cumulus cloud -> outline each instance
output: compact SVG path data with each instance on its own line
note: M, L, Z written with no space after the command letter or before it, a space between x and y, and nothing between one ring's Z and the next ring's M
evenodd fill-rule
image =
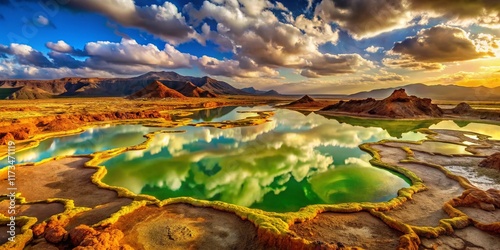
M370 46L364 50L370 53L377 53L378 51L383 49L383 47L378 47L371 45L373 46Z
M115 43L106 41L92 42L85 44L85 50L89 57L109 63L129 65L147 65L158 66L166 68L177 68L190 67L191 56L188 54L182 53L169 44L166 44L164 49L160 50L157 46L152 44L142 45L138 44L135 40L122 39L121 43Z
M65 5L69 7L80 10L99 13L119 23L124 26L143 29L172 44L178 44L196 38L197 34L195 30L187 24L184 16L179 11L175 5L169 2L165 2L161 5L137 6L133 0L111 0L107 1L93 0L72 0Z
M63 53L69 53L73 51L74 50L73 47L66 43L65 41L59 40L59 41L55 43L51 42L47 42L46 45L46 47L54 51L60 52Z
M53 51L57 52L62 53L70 54L76 56L86 56L86 52L80 49L76 49L72 46L71 46L64 41L62 40L60 40L55 43L53 42L47 42L45 45L45 46Z
M14 43L8 46L0 45L0 65L6 65L9 63L16 63L16 73L5 74L4 76L19 75L19 68L23 68L28 69L37 74L27 74L27 76L34 75L45 77L76 72L75 76L80 74L77 72L98 71L108 71L113 74L126 75L138 74L157 69L168 69L187 68L191 67L191 62L197 60L197 58L188 54L179 51L171 45L167 44L162 50L152 44L140 45L134 40L124 39L119 43L115 43L106 41L90 42L86 44L84 50L76 49L63 41L59 41L55 43L50 42L45 45L52 50L46 55L28 45ZM82 60L75 59L74 55L85 58ZM35 72L49 72L46 74L40 74ZM58 70L48 70L48 68L57 68Z
M9 60L5 60L0 63L0 79L4 78L5 79L55 79L69 76L84 77L111 77L115 76L111 73L103 70L99 70L91 69L86 67L74 69L71 69L67 67L55 68L44 68L26 65L22 65Z
M53 67L52 62L45 57L42 53L32 48L31 46L22 44L12 43L10 46L0 45L0 52L11 56L14 61L19 64L40 67Z
M439 25L428 29L423 29L415 36L406 38L405 40L396 43L389 54L396 57L384 58L383 63L390 67L397 67L406 68L414 70L438 70L444 67L441 63L471 60L484 57L490 57L495 55L492 49L498 47L497 41L493 36L480 34L475 41L469 38L469 34L459 28L442 25Z

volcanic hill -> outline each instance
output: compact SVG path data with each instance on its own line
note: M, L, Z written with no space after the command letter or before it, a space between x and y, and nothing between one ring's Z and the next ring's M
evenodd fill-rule
M175 90L169 88L165 86L165 85L158 81L154 81L143 89L129 96L131 99L144 98L157 98L161 99L166 98L186 98L184 95Z
M361 100L340 101L336 104L328 106L320 110L324 112L350 113L352 114L380 117L399 118L413 118L436 117L443 117L443 111L436 104L432 104L432 100L427 98L419 98L415 96L408 96L404 89L397 89L390 96L382 100L376 100L372 98Z

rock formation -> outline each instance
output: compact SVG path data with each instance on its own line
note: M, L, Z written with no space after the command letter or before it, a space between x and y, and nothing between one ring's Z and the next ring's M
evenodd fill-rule
M371 116L397 118L414 118L437 117L443 117L443 112L437 105L433 104L431 99L423 98L419 98L415 96L408 96L404 89L397 89L390 96L382 100L376 100L372 98L361 100L340 101L339 103L325 107L320 111L327 111L343 113L348 113Z
M175 90L187 97L215 97L218 96L209 91L203 89L197 86L191 82L164 82L164 84L170 88Z
M129 96L131 99L142 98L160 98L158 99L167 98L186 98L184 95L175 90L169 88L165 86L165 85L158 81L154 81L143 89Z
M463 102L459 104L454 108L453 107L452 112L455 114L467 114L473 111L474 111L472 107L468 104L464 102Z
M289 105L293 105L302 104L311 103L315 102L315 100L309 96L308 95L304 95L303 97L297 100L290 103Z
M498 152L488 157L479 163L479 166L482 167L495 169L500 171L500 152Z

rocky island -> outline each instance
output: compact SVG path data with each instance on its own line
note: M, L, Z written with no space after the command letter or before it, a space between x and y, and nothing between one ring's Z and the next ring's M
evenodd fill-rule
M360 100L341 101L335 104L322 108L320 112L336 113L341 114L354 114L360 116L385 117L390 118L421 118L442 117L445 112L435 104L432 104L432 100L427 98L419 98L415 96L408 96L404 89L397 89L390 96L382 100L376 100L371 98Z

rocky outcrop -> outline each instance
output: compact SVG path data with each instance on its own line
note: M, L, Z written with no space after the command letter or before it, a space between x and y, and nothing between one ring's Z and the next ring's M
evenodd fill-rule
M280 106L287 108L299 111L300 112L307 112L316 111L327 106L333 102L329 101L324 101L326 100L319 101L314 99L307 95L304 95L303 97L288 104Z
M124 237L123 233L119 230L115 229L111 230L97 231L90 227L85 225L78 226L70 232L71 243L77 247L73 249L131 249L133 249L127 245L121 245L120 240Z
M309 96L308 95L304 95L303 97L297 100L290 103L289 105L304 104L308 103L312 103L316 101L315 100Z
M437 117L443 117L443 112L437 105L433 104L431 99L423 98L419 98L415 96L408 96L404 89L397 89L390 96L382 100L376 100L372 98L361 100L340 101L336 104L325 107L320 111L325 111L336 112L379 117L400 118L414 118Z
M52 132L65 131L75 129L86 123L100 121L132 119L157 118L162 118L168 120L172 118L168 115L162 114L158 111L154 110L149 110L145 111L139 111L121 112L121 111L105 113L85 114L68 114L53 116L30 118L23 120L19 120L10 125L0 126L0 145L5 145L10 140L25 140L40 132Z
M459 104L454 108L452 110L453 113L456 114L462 115L463 114L467 114L475 110L468 104L464 102L463 102Z
M129 96L129 98L133 99L144 98L152 99L175 98L186 98L184 95L175 90L169 88L165 86L165 85L158 81L154 81L143 89Z
M498 152L488 157L479 163L479 165L480 167L496 169L496 170L500 171L500 152Z

